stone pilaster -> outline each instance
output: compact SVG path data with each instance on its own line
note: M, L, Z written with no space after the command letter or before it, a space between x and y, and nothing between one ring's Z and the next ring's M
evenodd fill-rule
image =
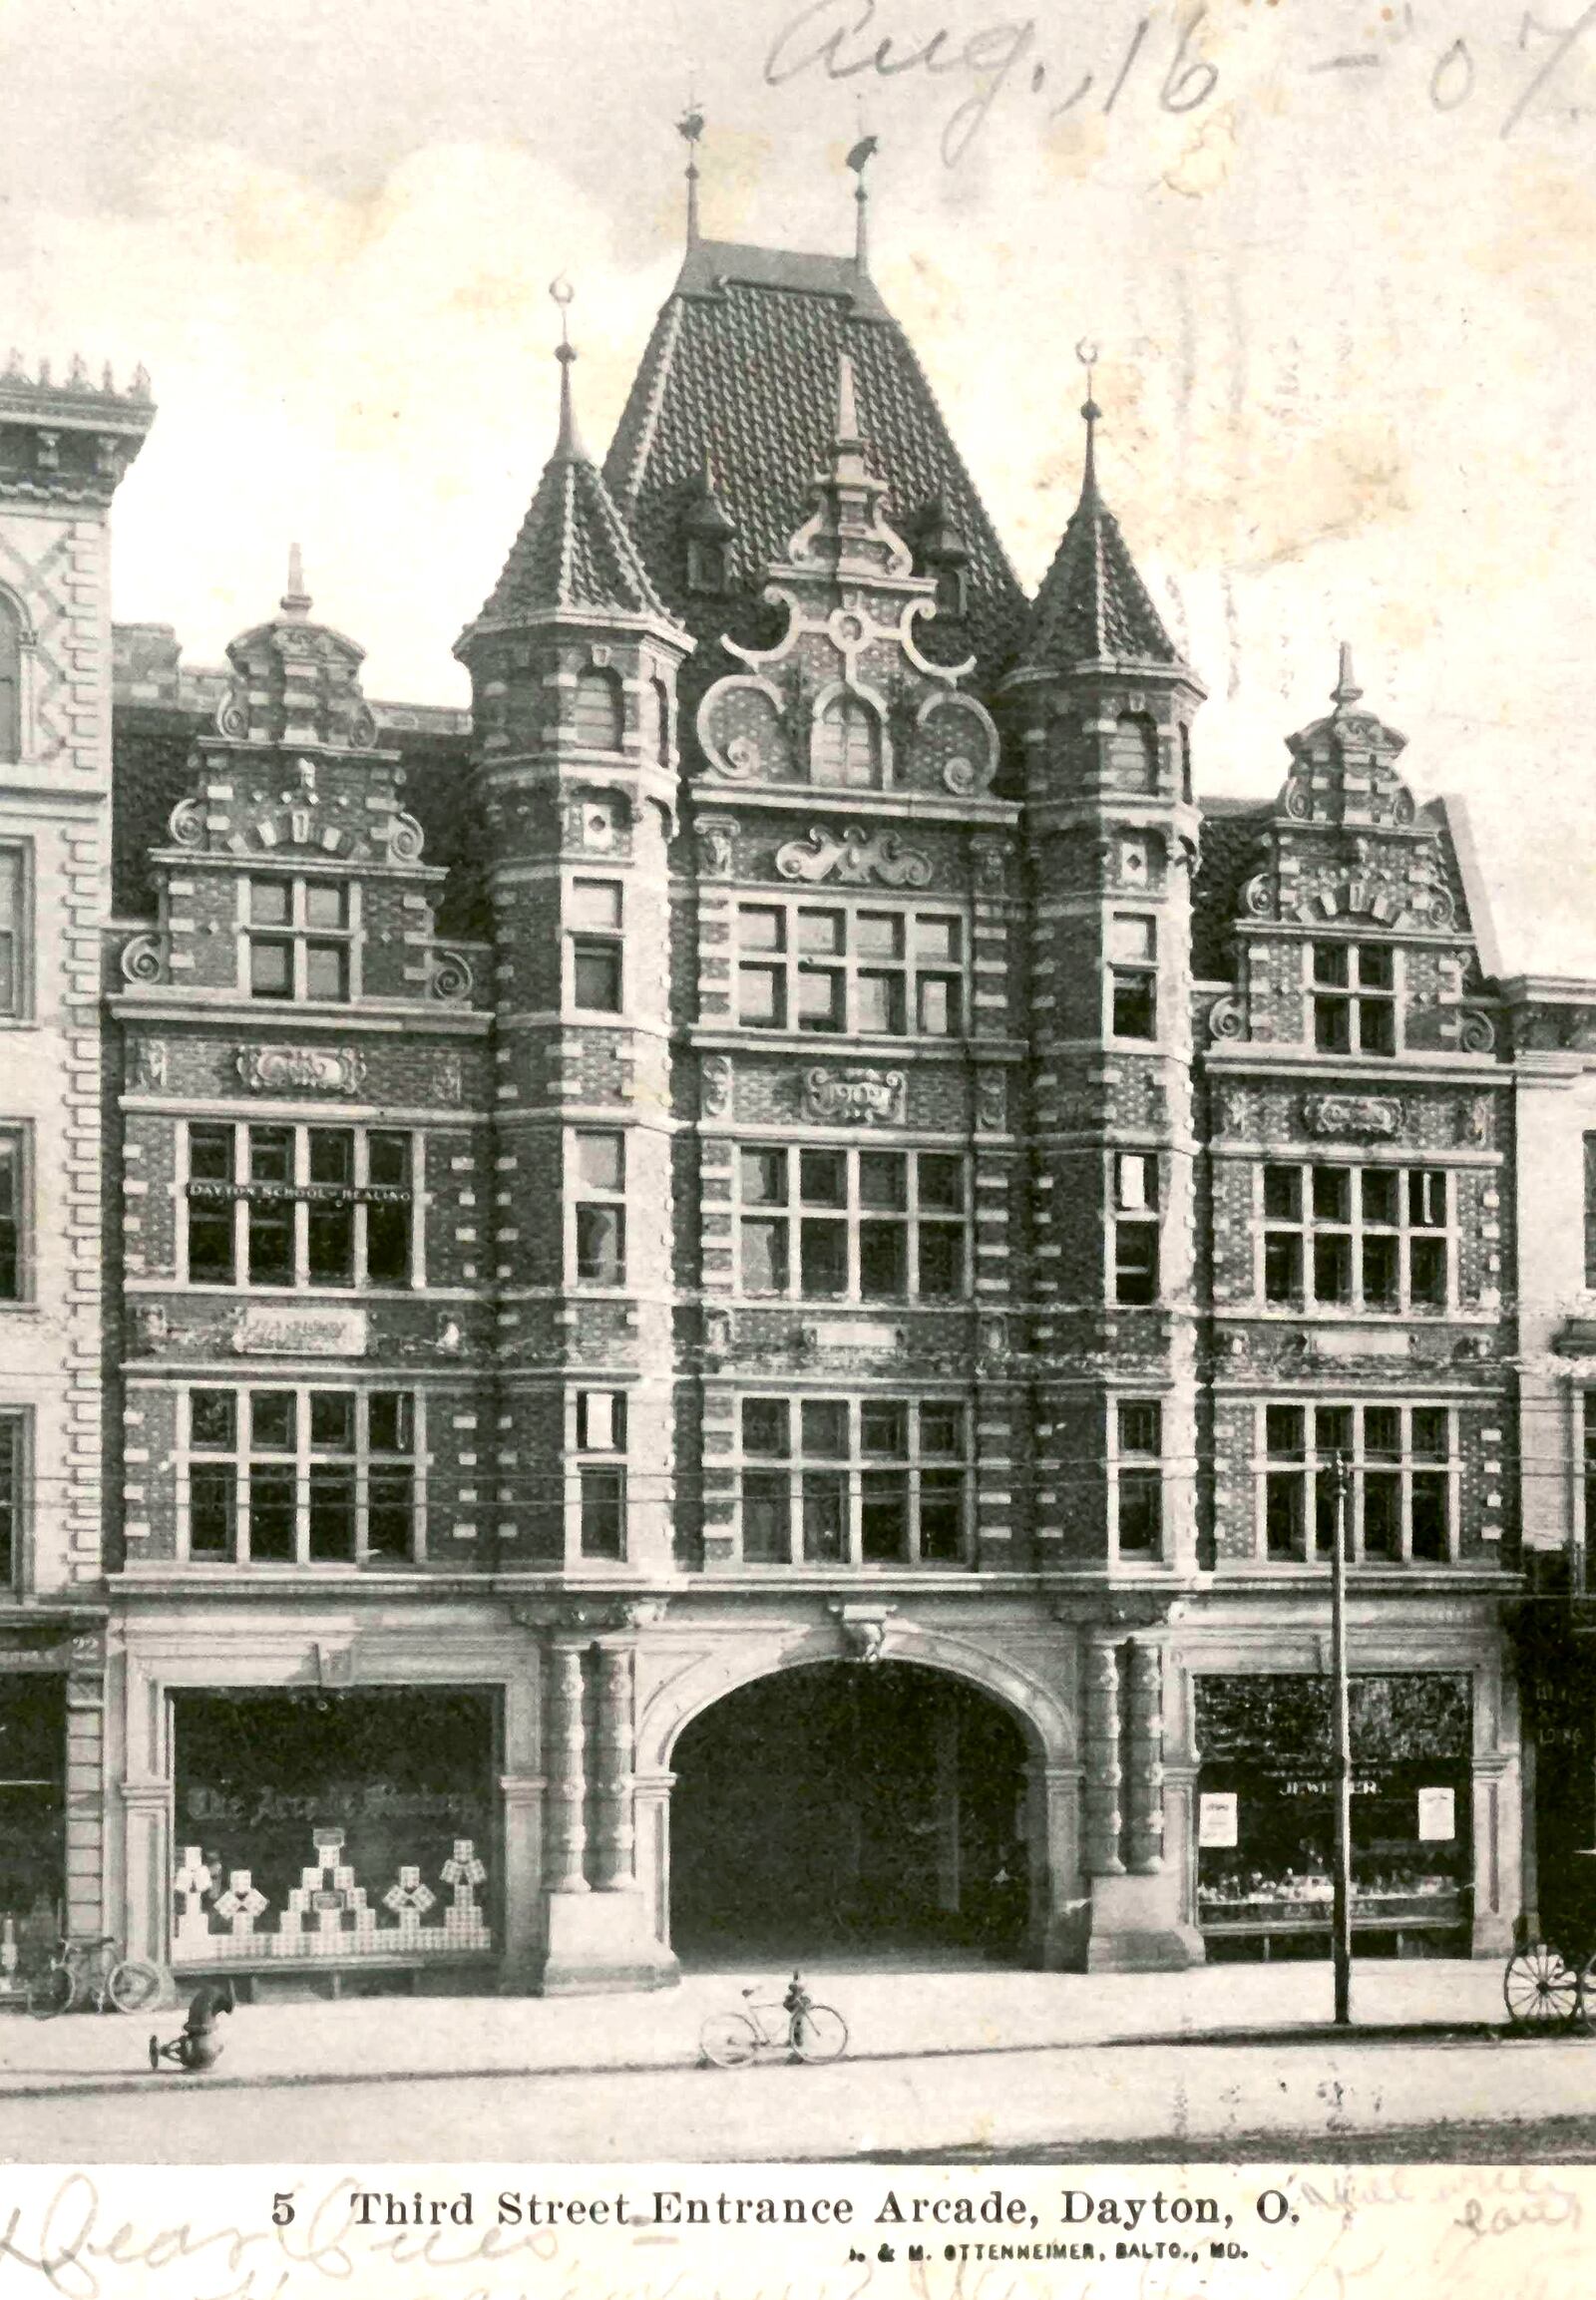
M1120 1851L1121 1813L1119 1655L1112 1630L1090 1632L1086 1652L1085 1716L1085 1866L1093 1877L1125 1873Z
M597 1730L596 1734L594 1884L600 1891L632 1890L635 1886L634 1835L631 1805L631 1781L634 1750L633 1650L630 1641L602 1640L598 1646Z
M549 1773L547 1812L547 1864L549 1889L561 1893L587 1893L585 1804L587 1792L584 1664L585 1640L557 1635L550 1645L547 1725Z
M1129 1646L1129 1768L1126 1847L1130 1871L1137 1874L1157 1874L1163 1866L1163 1648L1155 1638L1136 1636Z

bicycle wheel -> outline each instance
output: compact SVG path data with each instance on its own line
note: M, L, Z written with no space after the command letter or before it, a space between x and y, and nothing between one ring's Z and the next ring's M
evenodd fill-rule
M700 2049L705 2059L719 2067L744 2066L758 2051L759 2037L753 2023L738 2014L712 2016L705 2022L700 2033Z
M75 1994L74 1976L65 1966L54 1965L30 1984L28 1995L28 2010L35 2018L46 2019L65 2013L72 2004Z
M163 1976L157 1968L134 1959L124 1959L112 1967L107 1982L107 1997L118 2012L129 2014L145 2010L157 2001L163 1991Z
M1541 2030L1568 2026L1580 2012L1581 1978L1551 1943L1535 1942L1515 1954L1507 1963L1502 1990L1509 2019L1515 2028Z
M841 2056L848 2042L847 2026L835 2009L821 2005L813 2005L793 2016L790 2035L792 2049L798 2058L806 2063L829 2062Z

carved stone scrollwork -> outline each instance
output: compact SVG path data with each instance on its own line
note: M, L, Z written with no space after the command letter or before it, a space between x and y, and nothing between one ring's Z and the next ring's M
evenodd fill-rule
M1465 1009L1459 1017L1457 1042L1460 1051L1481 1054L1493 1052L1496 1044L1496 1032L1494 1023L1490 1016L1476 1009Z
M461 953L449 950L439 950L432 954L428 977L429 994L441 1002L457 1004L469 1002L474 988L474 976L470 963Z
M120 970L128 983L155 983L166 979L166 957L161 936L154 933L146 933L134 937L125 945L120 956Z
M180 801L172 810L168 824L169 836L175 844L189 848L200 847L204 840L204 807L202 802L194 796Z
M425 835L421 825L408 814L400 813L391 819L388 834L388 855L390 863L404 863L418 860L422 854Z
M973 857L976 889L979 893L990 899L999 898L1006 892L1008 843L1002 840L979 839L973 843Z
M249 707L247 690L242 684L234 683L217 707L215 722L217 734L230 740L246 740L249 732Z
M725 1115L731 1106L733 1075L730 1057L723 1054L709 1054L703 1058L701 1066L701 1108L704 1116L717 1117Z
M1324 1094L1305 1096L1304 1117L1309 1132L1323 1137L1396 1139L1402 1123L1402 1104L1396 1097Z
M802 1114L817 1123L891 1124L903 1122L906 1081L905 1071L856 1067L834 1070L817 1064L804 1071L800 1085Z
M312 1048L275 1045L246 1045L235 1048L234 1065L242 1085L255 1092L314 1091L353 1095L359 1091L365 1072L365 1059L355 1048Z
M1241 902L1243 910L1252 917L1265 918L1272 916L1275 908L1274 893L1268 873L1259 873L1247 881L1242 891Z
M847 826L840 837L817 826L811 828L806 841L789 841L776 851L776 871L785 879L818 882L834 875L845 884L862 885L874 878L887 885L923 888L930 884L933 873L930 857L918 850L905 847L895 833L884 831L869 833L859 825Z
M1227 994L1216 999L1209 1010L1208 1025L1210 1036L1217 1041L1233 1041L1245 1038L1247 1034L1247 1014L1244 999L1236 994Z

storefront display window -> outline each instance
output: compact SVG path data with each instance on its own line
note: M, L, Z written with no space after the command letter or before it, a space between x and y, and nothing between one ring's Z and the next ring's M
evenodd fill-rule
M49 1952L60 1932L64 1899L64 1679L42 1675L20 1675L0 1682L0 1995L12 1977L11 1947L23 1963Z
M1331 1685L1326 1678L1269 1677L1197 1679L1196 1714L1201 1764L1196 1830L1198 1919L1212 1952L1239 1954L1328 1954L1334 1837L1334 1776ZM1353 1918L1359 1948L1450 1948L1468 1916L1471 1710L1468 1678L1438 1674L1354 1677L1351 1684Z
M487 1694L393 1690L314 1694L180 1694L174 1697L176 1767L173 1963L180 1967L209 1963L270 1964L284 1959L424 1962L489 1957L495 1950L494 1705Z

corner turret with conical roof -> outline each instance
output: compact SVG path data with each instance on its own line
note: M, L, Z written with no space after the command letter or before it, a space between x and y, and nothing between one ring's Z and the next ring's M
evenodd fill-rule
M1024 837L1031 921L1030 1007L1032 1176L1037 1244L1037 1482L1052 1497L1052 1552L1065 1570L1096 1575L1149 1601L1189 1576L1196 1561L1194 1176L1190 986L1191 886L1200 829L1191 784L1187 728L1204 690L1168 635L1099 490L1096 466L1097 405L1088 388L1081 494L1000 692L1024 762ZM1117 1760L1098 1750L1085 1814L1084 1857L1091 1878L1093 1955L1179 1962L1156 1810L1136 1791L1129 1823L1119 1809ZM1094 1647L1088 1668L1109 1671L1113 1657Z
M676 1417L672 1342L671 905L667 857L678 814L677 671L693 640L668 614L578 426L571 385L575 348L561 341L558 439L496 588L455 649L474 682L476 795L484 823L496 962L496 1254L500 1459L518 1466L504 1490L496 1531L504 1575L546 1588L551 1572L617 1593L671 1570ZM589 1895L580 1808L551 1859L545 1990L590 1986L595 1961L642 1986L673 1971L625 1874L625 1848L607 1837L591 1852L600 1891Z

